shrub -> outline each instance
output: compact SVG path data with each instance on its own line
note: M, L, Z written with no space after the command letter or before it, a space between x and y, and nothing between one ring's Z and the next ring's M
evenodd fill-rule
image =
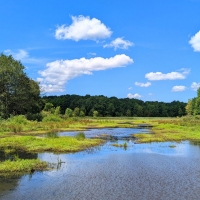
M27 113L26 118L28 119L26 120L38 121L42 121L42 117L43 118L41 113L31 114L33 113Z
M59 122L63 120L59 117L60 116L50 114L46 116L41 120L44 122Z
M12 124L20 124L24 125L28 124L28 121L24 115L20 115L16 116L13 117L12 115L9 119L9 122Z
M76 136L75 136L77 140L84 140L85 139L85 135L84 132L79 132L79 134L78 132Z

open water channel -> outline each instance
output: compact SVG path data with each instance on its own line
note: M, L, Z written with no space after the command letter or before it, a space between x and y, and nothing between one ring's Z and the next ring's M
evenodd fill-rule
M44 153L32 155L51 163L58 163L59 159L63 163L55 165L55 169L43 172L36 172L32 174L19 177L6 178L0 178L0 199L7 200L24 200L28 199L33 200L57 200L94 200L135 200L159 200L161 199L168 200L200 199L200 144L186 141L178 143L173 142L140 144L136 144L133 138L129 138L130 134L141 132L148 134L148 130L142 129L119 128L117 129L93 129L85 132L87 137L94 137L106 133L113 136L112 140L108 140L104 145L86 150L78 153L70 154L62 154ZM113 143L122 144L127 141L127 148L117 147L112 146ZM75 132L66 132L59 135L75 135Z

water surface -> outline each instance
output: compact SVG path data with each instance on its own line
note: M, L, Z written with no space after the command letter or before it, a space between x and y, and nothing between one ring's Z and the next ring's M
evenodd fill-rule
M53 199L86 200L94 199L101 200L112 200L120 199L129 200L137 199L142 200L163 199L165 200L170 199L199 199L200 189L200 147L198 143L183 142L179 143L172 143L168 142L162 143L140 144L136 144L131 140L127 140L127 149L112 146L113 142L123 144L125 140L118 140L116 141L109 141L102 146L86 150L82 152L71 154L60 154L46 153L38 154L38 158L55 164L55 169L51 171L40 173L35 173L31 175L26 175L21 177L9 179L0 179L0 199L32 199L30 200L42 199L55 200ZM125 130L119 129L109 130L119 136ZM130 131L127 128L127 136L135 130ZM62 164L58 164L58 160L62 160ZM93 130L94 134L100 134ZM98 129L97 131L103 131Z

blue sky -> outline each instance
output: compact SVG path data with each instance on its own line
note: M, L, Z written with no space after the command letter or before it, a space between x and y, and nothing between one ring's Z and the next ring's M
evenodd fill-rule
M119 98L137 98L146 101L160 101L169 102L176 100L187 102L191 98L196 97L196 91L200 84L200 0L122 0L83 0L45 0L41 1L35 0L0 0L0 52L11 55L25 66L28 76L40 82L44 94L49 95L75 94L82 95L96 95L115 96Z

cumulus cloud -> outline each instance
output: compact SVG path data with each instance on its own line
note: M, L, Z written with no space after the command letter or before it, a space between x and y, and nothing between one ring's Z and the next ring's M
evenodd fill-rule
M58 26L55 32L55 38L59 40L62 40L69 39L77 41L82 40L93 40L98 41L96 40L107 38L111 36L112 32L109 28L104 25L101 21L95 18L90 19L90 17L89 16L85 17L80 15L81 16L72 16L72 24L69 26L64 25Z
M182 68L184 69L178 70L181 72L172 72L164 74L161 72L151 72L146 74L145 77L146 78L149 80L153 81L164 80L172 80L185 79L187 75L188 73L189 75L190 70L188 69Z
M84 58L69 60L57 60L53 62L47 63L47 67L44 71L39 71L39 73L42 77L37 80L41 83L41 85L45 92L60 92L64 91L64 87L68 80L72 79L78 76L80 76L84 74L91 75L93 71L97 71L115 68L119 67L123 67L129 64L133 63L133 61L130 57L125 55L126 54L120 54L122 55L117 55L113 57L107 58L97 57L88 59Z
M128 93L130 94L127 94L127 98L134 99L132 98L137 99L141 99L142 96L137 93L135 94Z
M195 91L199 90L197 89L200 88L200 83L194 82L191 84L191 89Z
M172 88L172 92L182 92L186 90L186 87L184 86L175 86Z
M122 38L116 38L116 39L111 42L111 43L104 45L104 48L114 48L114 50L117 50L118 48L121 49L128 49L128 47L135 45L131 42L127 40L125 40Z
M195 50L193 51L200 52L200 31L198 32L193 36L191 38L189 42L189 45L190 43L193 48Z
M132 88L133 87L129 87L128 90L131 90Z
M139 82L135 82L135 85L141 87L148 87L152 84L150 82L144 83Z
M22 49L18 49L17 51L13 51L9 49L8 49L3 52L7 55L12 55L14 59L18 60L24 63L32 63L34 64L40 62L38 59L32 58L30 57L28 52L27 51Z

